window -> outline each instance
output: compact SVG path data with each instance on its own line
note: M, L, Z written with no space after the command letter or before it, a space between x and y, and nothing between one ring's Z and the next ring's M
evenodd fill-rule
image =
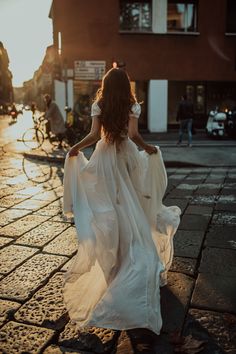
M136 0L134 1L130 0L126 1L122 0L120 2L120 30L126 31L149 32L152 30L152 0Z
M167 23L167 28L168 32L196 32L197 30L197 0L183 1L185 0L168 0Z
M227 3L227 11L226 28L226 32L229 33L236 33L236 1L234 0L228 0Z

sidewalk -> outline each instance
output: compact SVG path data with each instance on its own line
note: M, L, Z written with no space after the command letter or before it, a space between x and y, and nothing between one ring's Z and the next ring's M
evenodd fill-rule
M166 167L213 167L220 166L218 167L236 166L236 140L232 140L228 139L222 140L211 139L207 138L204 131L200 131L195 137L194 135L193 148L188 148L186 139L181 146L177 146L176 143L178 139L178 131L171 131L171 132L159 134L143 134L143 138L147 141L155 145L158 145L161 149ZM27 151L23 152L25 157L34 158L38 159L63 163L67 152L65 149L61 150L53 149L51 145L46 141L43 146L43 151L42 149ZM88 159L93 151L92 147L83 150L83 151Z

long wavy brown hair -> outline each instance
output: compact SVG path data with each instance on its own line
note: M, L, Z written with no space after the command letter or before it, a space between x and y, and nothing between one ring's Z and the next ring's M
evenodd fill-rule
M122 135L127 129L129 117L131 110L132 105L136 102L135 96L131 89L130 80L127 73L123 69L115 68L111 68L106 74L103 78L101 88L97 92L95 101L96 100L101 110L99 118L101 122L105 136L107 142L114 143L120 143L122 139Z

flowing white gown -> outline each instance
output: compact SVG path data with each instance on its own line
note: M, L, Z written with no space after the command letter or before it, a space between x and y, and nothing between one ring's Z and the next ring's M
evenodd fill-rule
M181 211L177 206L167 207L161 203L167 186L167 177L160 149L157 154L149 155L145 151L140 152L132 141L126 137L118 148L113 144L108 144L103 137L97 144L96 148L88 161L81 151L76 157L66 158L64 176L64 214L73 215L77 231L79 244L77 254L65 277L64 292L64 298L71 320L81 328L92 326L122 330L134 328L147 328L159 335L162 324L162 320L160 308L160 287L167 283L167 272L170 267L173 256L173 236L179 224ZM137 103L132 109L134 114L138 117L140 113L140 107ZM95 103L92 108L92 115L96 115L99 108Z

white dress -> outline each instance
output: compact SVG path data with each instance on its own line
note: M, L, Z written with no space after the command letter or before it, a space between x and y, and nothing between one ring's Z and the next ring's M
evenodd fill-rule
M64 213L74 217L79 243L77 255L65 277L64 292L64 300L71 319L80 328L91 326L121 330L136 328L147 328L159 335L162 324L162 319L160 309L160 286L166 285L167 277L167 272L170 267L173 256L173 236L179 224L181 210L177 207L166 207L161 203L167 186L167 177L160 149L157 154L149 155L145 151L140 152L136 146L129 138L125 138L118 149L115 144L108 144L103 137L97 144L95 150L88 161L81 151L76 157L70 158L66 157L64 179ZM140 114L140 107L137 103L132 107L133 115L138 118ZM92 116L100 114L99 106L95 102L92 107Z

